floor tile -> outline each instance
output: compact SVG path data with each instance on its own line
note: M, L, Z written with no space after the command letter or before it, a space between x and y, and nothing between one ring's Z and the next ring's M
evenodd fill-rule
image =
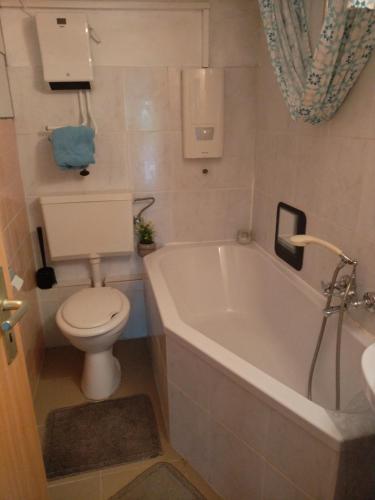
M110 398L119 398L139 394L147 394L152 402L159 429L162 448L162 455L152 459L110 467L96 471L92 471L49 481L49 492L51 500L106 500L144 471L156 463L162 461L171 463L179 469L182 474L196 486L208 500L218 500L219 498L204 481L172 447L167 439L157 393L153 377L151 360L146 339L138 339L117 342L114 349L115 356L119 359L122 370L122 378L119 388ZM38 424L39 434L42 441L45 428L45 421L49 412L54 409L86 403L87 401L80 389L80 382L83 360L83 354L72 346L67 346L47 350L40 381L35 400L35 406Z
M159 458L147 460L133 464L129 464L117 467L110 471L102 471L102 500L106 500L134 479L140 474L153 465L164 460L160 456Z
M34 404L35 406L36 417L38 425L44 425L49 412L55 409L82 404L87 402L87 400L83 395L79 387L75 381L69 378L62 378L60 379L46 379L40 381Z
M102 478L102 500L107 500L118 491L137 477L154 464L160 462L169 462L181 472L205 497L208 500L220 500L220 498L194 470L180 457L178 461L170 461L164 456L157 459L144 461L137 466L129 465L115 472L103 473Z
M42 379L50 379L63 378L67 377L72 379L79 384L82 370L84 353L72 346L63 346L55 348L50 348L47 352L48 354L45 358L43 366L42 375Z
M203 478L184 460L181 461L174 464L179 471L198 489L207 500L219 500L222 498L216 494Z

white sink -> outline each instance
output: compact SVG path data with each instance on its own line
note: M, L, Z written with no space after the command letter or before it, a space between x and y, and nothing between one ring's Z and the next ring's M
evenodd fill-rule
M375 343L367 348L364 352L362 356L361 361L362 373L364 378L365 384L365 393L368 400L374 412L375 412Z

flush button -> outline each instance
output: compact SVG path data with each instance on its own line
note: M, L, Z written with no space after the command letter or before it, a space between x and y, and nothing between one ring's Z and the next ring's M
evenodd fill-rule
M200 141L205 140L213 140L214 136L214 127L196 127L195 129L195 133L196 139Z

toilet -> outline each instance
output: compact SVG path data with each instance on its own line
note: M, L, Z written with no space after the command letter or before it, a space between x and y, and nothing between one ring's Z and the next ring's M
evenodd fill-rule
M116 289L108 287L96 287L79 291L68 298L60 307L56 316L56 322L62 333L75 347L85 352L85 358L81 386L83 392L89 400L102 400L111 395L117 388L121 379L121 371L119 363L112 353L112 346L120 336L128 320L130 308L129 302L126 296Z
M56 322L62 334L71 344L85 353L81 387L84 394L89 400L104 400L116 391L121 379L121 366L113 354L113 346L123 331L130 313L130 305L126 296L115 288L104 286L100 270L101 257L128 254L134 250L132 207L132 196L128 193L109 193L104 194L67 195L43 197L40 199L50 255L53 261L88 258L91 271L92 287L83 289L73 294L61 304L56 315Z

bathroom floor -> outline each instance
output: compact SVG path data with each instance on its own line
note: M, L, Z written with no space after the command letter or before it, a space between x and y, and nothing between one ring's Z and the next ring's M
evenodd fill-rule
M162 454L157 458L105 468L76 475L61 479L48 481L48 489L51 500L106 500L150 466L160 461L172 463L208 500L219 500L219 498L204 481L170 445L167 440L161 417L160 407L152 375L151 361L147 347L147 342L143 339L138 339L118 342L115 346L115 353L120 361L122 368L122 383L112 398L116 398L138 394L148 394L151 398L158 423L162 446ZM35 399L36 418L42 440L47 415L53 409L81 404L87 402L80 390L79 385L83 358L82 353L73 347L67 346L47 350L41 377Z

